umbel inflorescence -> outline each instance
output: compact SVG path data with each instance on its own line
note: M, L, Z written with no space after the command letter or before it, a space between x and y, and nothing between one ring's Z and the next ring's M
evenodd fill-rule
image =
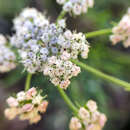
M78 116L76 117L72 117L70 123L69 128L70 126L70 130L84 130L82 129L87 130L102 130L102 129L104 126L107 120L106 116L102 113L100 113L97 109L97 107L96 102L95 102L91 100L90 100L86 103L85 107L81 107L78 112Z
M56 0L58 4L63 5L63 9L65 12L69 12L71 14L77 15L81 15L82 13L86 13L88 9L88 8L92 8L94 4L94 0Z
M84 34L82 33L77 33L76 31L72 31L66 28L66 23L65 19L59 19L67 12L73 15L79 15L87 12L88 8L92 8L94 4L94 0L57 0L57 3L63 5L63 10L55 23L51 23L42 13L33 8L27 8L22 11L19 16L14 19L14 28L15 33L10 39L10 46L7 42L4 36L0 34L0 72L6 72L16 67L16 59L15 53L11 49L12 47L16 49L20 60L18 62L22 63L24 67L30 74L28 74L26 82L26 89L30 87L31 74L34 74L38 72L42 72L45 75L49 76L51 81L58 89L63 98L74 113L75 115L71 120L69 126L70 130L102 130L107 120L106 116L98 111L97 108L96 102L89 100L85 106L78 109L76 105L72 103L65 93L61 88L66 89L70 83L70 79L74 76L77 76L80 72L80 67L73 63L80 56L85 59L88 57L89 45ZM45 112L48 105L48 101L42 96L40 91L33 87L26 91L22 91L18 93L14 96L8 97L7 102L9 107L5 111L5 115L10 121L16 117L17 117L21 120L27 120L31 123L37 123L41 118L41 114ZM127 14L123 17L119 24L112 29L113 34L110 38L114 45L115 44L123 40L125 48L130 46L130 8ZM79 62L79 65L93 73L97 75L124 87L129 88L129 84L123 81L117 80L114 78L101 73L101 72L94 69ZM96 34L90 33L92 37L92 34L96 36L99 31L96 31ZM101 34L109 31L103 30Z
M46 98L41 95L41 91L36 90L36 88L32 87L34 88L31 88L27 91L26 92L22 91L16 94L16 96L12 96L7 99L7 101L9 108L5 109L5 116L10 120L11 120L17 117L18 116L20 120L30 120L28 121L32 124L33 123L37 123L40 119L41 121L41 115L39 115L45 112L46 112L47 106L48 106L48 102L44 99Z
M18 17L14 19L14 28L16 32L16 33L10 40L12 45L16 47L18 50L19 54L21 58L21 62L29 73L43 72L44 75L48 75L50 78L51 82L55 85L60 85L60 87L66 89L70 83L70 78L74 76L77 76L80 71L80 67L77 66L70 61L70 59L77 59L80 53L82 58L86 58L88 57L89 47L88 43L84 34L82 33L71 32L70 30L66 29L66 24L64 19L60 20L56 23L50 23L46 17L35 9L31 8L27 8L22 11L22 12Z
M8 72L9 71L15 68L16 66L15 62L16 60L16 56L15 55L7 45L7 43L6 38L2 35L0 33L0 73Z
M110 36L110 38L112 42L114 45L121 41L123 41L124 48L125 46L126 48L130 46L130 9L129 7L127 14L125 14L117 26L116 26L112 29L113 35Z
M29 73L34 74L38 72L42 72L45 75L50 77L50 81L59 89L64 93L65 92L61 89L65 89L69 86L71 78L78 75L81 71L79 66L71 62L73 58L76 59L80 56L85 59L88 57L89 49L89 45L84 34L80 32L72 31L66 28L66 23L65 19L61 19L54 23L50 23L46 16L41 13L33 8L26 8L21 12L19 16L13 20L14 25L13 30L14 28L15 33L10 39L10 45L17 50L18 54L20 60L18 62L22 63L24 67ZM29 120L30 124L37 123L41 118L41 114L45 112L48 105L48 101L42 96L40 91L33 87L26 91L22 91L18 93L14 96L8 97L7 102L9 107L5 111L5 116L10 120L11 120L17 117L21 120ZM76 116L71 118L70 125L70 130L83 130L81 129L90 130L101 130L106 122L106 116L98 111L96 103L91 100L87 102L86 107L81 107L78 112ZM77 15L87 12L88 7L93 7L94 1L92 0L57 0L58 3L63 4L63 10L72 14ZM0 43L3 48L0 50L0 54L3 60L0 59L0 69L4 70L9 71L15 67L15 55L6 45L6 40L2 35L0 38ZM73 111L78 108L69 101L69 104L73 106ZM3 66L7 68L5 70L2 68ZM68 96L64 94L64 99ZM27 89L31 86L26 86ZM28 76L27 79L28 82Z

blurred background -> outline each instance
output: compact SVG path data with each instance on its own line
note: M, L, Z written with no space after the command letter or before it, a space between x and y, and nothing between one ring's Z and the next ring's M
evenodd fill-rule
M27 121L20 121L16 119L12 121L8 121L4 116L3 112L6 106L6 98L12 93L17 92L24 89L24 85L26 74L27 73L23 73L23 66L19 66L14 70L5 74L0 74L0 130L68 130L68 124L71 116L72 116L71 112L62 99L54 86L50 83L48 78L43 76L42 74L37 74L33 77L32 82L32 86L37 86L42 89L44 89L45 94L48 94L49 106L47 112L43 116L42 120L38 124L30 126ZM97 101L100 111L105 113L108 117L108 121L104 129L105 130L130 130L130 93L126 92L120 87L105 81L93 75L93 74L82 71L78 77L72 79L71 85L68 87L67 93L71 98L74 102L77 101L81 104L85 104L87 100L92 99ZM123 80L130 82L130 48L126 49L123 47L121 43L115 46L112 46L108 36L100 36L95 38L87 40L91 43L91 50L89 54L89 59L82 61L106 73L117 77ZM67 14L68 21L67 19L68 28L74 30L84 32L88 32L111 27L113 22L118 22L126 11L130 4L130 0L95 0L95 4L94 8L90 9L88 13L78 17L72 18ZM7 35L11 35L12 31L12 19L17 16L22 9L26 7L34 7L43 12L47 15L53 23L61 10L61 7L53 0L0 0L0 33Z

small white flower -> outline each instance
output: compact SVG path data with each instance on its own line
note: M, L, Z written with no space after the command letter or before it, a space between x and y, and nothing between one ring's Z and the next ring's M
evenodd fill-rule
M71 40L72 38L72 34L70 30L66 30L68 31L65 31L64 35L66 39Z
M67 27L66 26L66 24L65 19L60 19L62 20L58 20L58 25L63 28Z
M18 105L18 104L17 100L13 97L9 97L7 100L8 105L11 107L17 107Z
M75 4L73 8L73 11L75 15L80 15L82 10L82 6L78 5L80 4Z
M112 32L114 33L110 36L110 40L111 40L113 45L117 44L119 42L123 41L124 48L125 46L126 48L130 46L130 13L129 8L127 14L125 14L117 26L113 27Z
M79 116L79 118L80 116L82 120L86 120L89 121L90 119L90 114L88 110L87 110L83 107L82 106L79 110L79 114L78 112Z
M69 1L63 5L63 10L67 12L70 12L73 6L71 2Z
M95 101L91 100L89 100L86 105L91 112L93 112L97 110L97 105Z
M56 2L60 4L63 4L67 1L65 0L56 0Z
M41 114L45 112L46 112L46 110L48 105L48 101L43 99L45 98L41 96L41 91L38 92L36 89L37 88L32 87L34 88L31 88L27 91L26 92L22 91L16 94L16 98L13 97L9 97L7 100L7 102L9 106L9 108L5 109L4 113L7 119L12 120L13 120L17 115L20 120L28 120L30 124L37 123L41 118ZM18 102L19 101L21 102Z
M72 117L69 125L70 130L80 130L82 128L82 124L81 124L79 119L75 117Z
M82 129L89 130L101 130L104 126L107 120L106 116L98 111L97 110L97 109L93 111L92 112L89 108L88 110L88 103L90 107L90 103L92 107L93 105L91 104L95 104L94 101L90 100L89 100L87 105L87 109L86 107L82 107L79 109L77 117L72 117L70 123L69 128L70 126L70 130L78 130Z
M70 14L79 15L83 13L86 13L88 9L88 8L92 8L94 5L94 0L65 0L67 1L63 0L57 0L57 3L61 4L62 6L63 4L63 10L70 13Z
M16 57L13 51L7 47L6 43L6 39L1 33L0 35L0 72L2 73L7 72L15 68L16 66L15 62L16 58Z
M22 92L17 93L17 101L20 101L18 102L25 100L26 96L24 91L20 91Z
M5 44L7 42L5 37L1 34L0 35L0 44Z
M42 96L38 94L33 100L32 103L35 104L40 104L43 99L43 97Z

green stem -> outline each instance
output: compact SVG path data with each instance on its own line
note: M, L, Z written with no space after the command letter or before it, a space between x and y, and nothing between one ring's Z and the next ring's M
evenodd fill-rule
M32 76L32 74L28 73L27 76L25 86L25 91L27 91L30 87L31 80Z
M66 14L66 12L62 10L57 19L56 22L61 19L63 19Z
M105 74L102 72L94 68L79 61L75 60L71 60L71 61L85 70L90 72L103 79L111 82L118 85L124 87L122 88L126 88L124 89L130 91L130 83L126 82L122 80L120 80L112 76L106 75L108 74Z
M86 38L90 38L98 36L107 34L111 34L112 33L112 29L110 28L108 29L103 29L98 31L90 32L89 32L85 34L86 36Z
M74 113L75 114L77 114L78 110L75 106L71 101L62 88L59 87L61 86L57 86L57 88L60 94L66 103Z

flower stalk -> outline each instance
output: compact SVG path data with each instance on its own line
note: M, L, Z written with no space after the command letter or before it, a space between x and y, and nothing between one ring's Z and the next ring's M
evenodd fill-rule
M86 36L86 38L90 38L98 36L103 35L111 34L112 33L112 29L110 28L106 29L104 29L92 32L89 32L85 34Z
M28 73L26 78L25 87L25 91L27 91L30 87L31 82L32 74Z
M123 87L125 90L130 91L130 83L124 81L116 78L112 76L105 74L102 72L92 67L81 62L77 60L72 60L74 59L70 60L75 64L79 66L83 69L94 74L95 75L103 79L118 85Z
M78 112L78 109L77 108L72 102L61 87L60 89L60 86L57 86L57 88L60 94L66 103L69 107L74 113L75 114L79 113Z

